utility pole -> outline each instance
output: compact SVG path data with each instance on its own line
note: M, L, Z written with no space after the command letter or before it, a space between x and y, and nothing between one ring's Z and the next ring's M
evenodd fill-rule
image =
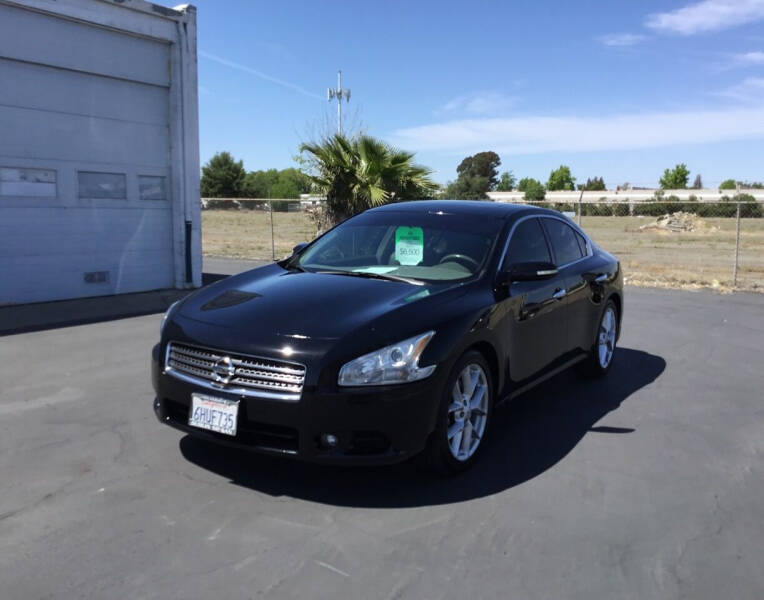
M341 80L341 69L338 73L338 81L336 89L328 88L327 91L327 97L329 102L336 98L337 102L338 126L338 135L342 135L341 108L343 96L346 102L349 102L350 98L350 89L342 89Z

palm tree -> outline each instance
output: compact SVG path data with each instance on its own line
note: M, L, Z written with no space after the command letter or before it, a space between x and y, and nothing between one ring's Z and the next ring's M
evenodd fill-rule
M369 136L363 135L350 139L340 135L335 135L319 143L304 143L299 150L310 155L308 162L312 168L311 180L319 191L327 196L327 208L331 221L335 223L369 208L389 202L431 197L439 186L430 179L431 170L411 162L415 154L395 149L382 141Z

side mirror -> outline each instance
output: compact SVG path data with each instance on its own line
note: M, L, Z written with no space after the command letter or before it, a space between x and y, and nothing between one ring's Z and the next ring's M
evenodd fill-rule
M296 244L293 248L292 253L293 255L298 253L308 245L308 242L303 242Z
M554 264L545 262L528 262L526 263L518 263L511 265L509 269L502 274L502 283L508 284L514 281L533 281L549 279L554 277L558 274L558 270Z

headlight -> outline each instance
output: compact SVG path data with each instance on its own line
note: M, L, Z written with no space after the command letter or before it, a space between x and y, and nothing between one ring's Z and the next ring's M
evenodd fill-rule
M167 310L164 315L161 322L160 327L160 338L162 334L167 320L173 310L180 301L179 300L172 303Z
M418 362L422 353L435 332L431 331L408 339L362 356L347 363L340 370L338 381L339 386L385 385L409 382L422 379L430 375L435 370L436 365L419 367Z

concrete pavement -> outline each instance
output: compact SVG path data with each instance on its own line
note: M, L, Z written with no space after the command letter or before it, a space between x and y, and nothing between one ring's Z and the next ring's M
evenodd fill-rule
M760 598L764 596L764 460L764 413L761 362L764 351L764 297L628 288L623 335L612 372L604 381L584 380L572 373L560 375L497 413L492 436L476 468L454 479L442 479L411 464L374 469L331 469L262 457L197 441L156 422L150 406L149 353L158 336L159 314L0 337L0 597L5 598L495 598ZM216 271L237 270L236 262L221 262Z

